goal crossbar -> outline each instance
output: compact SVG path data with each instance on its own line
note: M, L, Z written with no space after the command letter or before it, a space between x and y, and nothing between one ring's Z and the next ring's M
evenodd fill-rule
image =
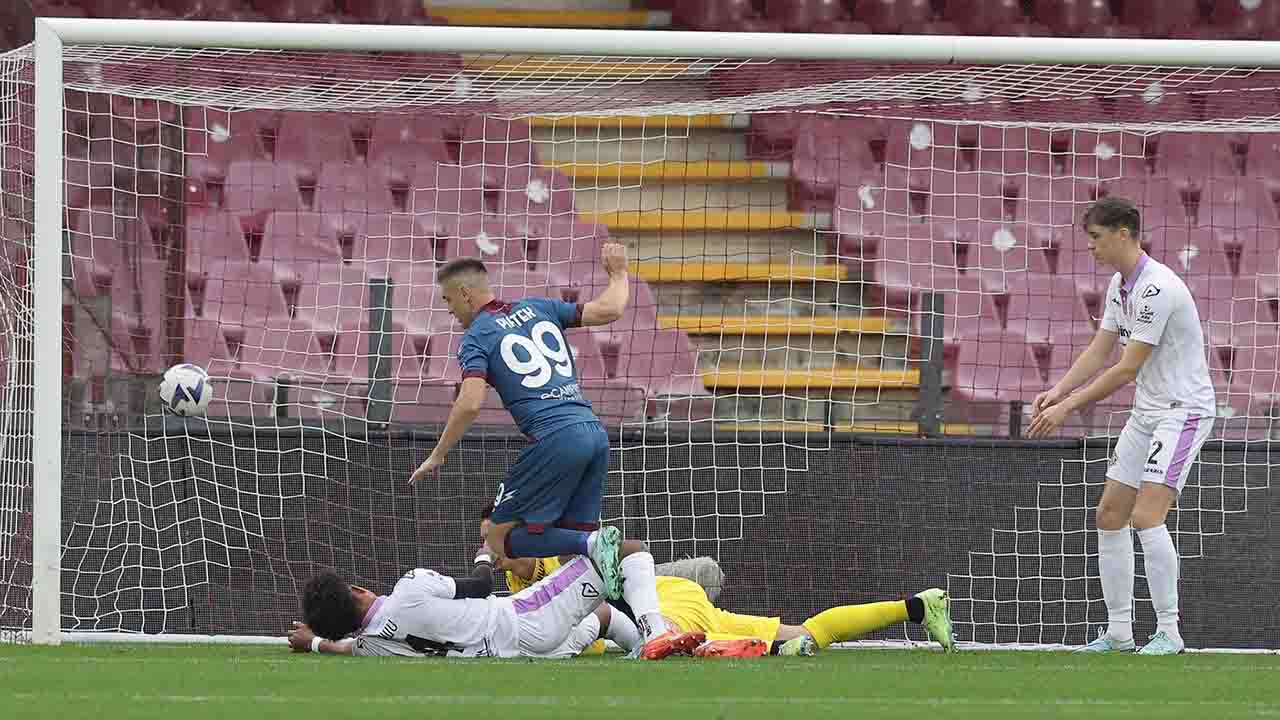
M379 50L413 52L580 54L592 55L728 58L754 58L970 64L1032 64L1175 65L1189 67L1280 66L1280 43L1265 41L1189 41L1156 39L1069 38L954 36L792 34L468 27L356 26L335 24L43 18L36 21L66 44L85 44L297 50Z

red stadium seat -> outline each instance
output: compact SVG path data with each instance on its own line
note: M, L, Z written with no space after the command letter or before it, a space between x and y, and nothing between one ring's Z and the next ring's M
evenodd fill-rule
M340 114L318 113L282 113L273 157L279 161L318 164L324 162L354 162L357 157L350 118Z
M848 16L844 6L839 0L765 0L765 16L781 25L783 30L789 32L806 32L829 23L848 20Z
M1209 338L1216 347L1252 346L1260 333L1263 338L1273 336L1280 327L1275 310L1254 277L1206 276L1186 277L1186 283L1200 310L1201 320L1205 325Z
M207 272L215 264L220 266L227 261L249 262L250 258L246 235L239 218L231 213L213 209L189 208L186 215L185 236L186 265L189 273Z
M572 275L574 268L589 267L598 262L601 245L609 240L608 228L604 224L582 222L575 216L555 216L522 225L518 223L526 218L507 218L508 232L528 239L526 250L527 257L533 263L547 263L559 273ZM550 268L539 265L543 270Z
M264 141L271 142L273 148L279 121L279 114L268 111L245 111L232 113L219 109L200 107L187 107L183 113L186 139L185 151L191 155L204 156L209 162L223 166L234 160L268 160L271 156Z
M807 32L817 33L840 34L872 34L870 26L863 22L852 20L838 20L810 28Z
M264 230L260 257L258 261L276 269L278 275L296 276L297 272L293 266L303 262L327 262L338 263L352 258L357 236L364 233L364 215L359 213L335 214L301 211L283 211L271 214Z
M1256 27L1273 27L1280 23L1280 4L1272 0L1216 0L1212 5L1211 20L1216 26L1235 27L1244 24Z
M875 174L877 163L872 147L873 138L867 134L880 130L877 124L842 118L823 118L812 120L796 139L792 163L792 178L808 201L834 197L839 188L856 187L869 172Z
M672 23L678 27L702 30L722 30L729 25L746 18L754 17L756 13L751 0L676 0L672 10Z
M953 392L963 399L976 402L990 402L1029 401L1049 386L1041 372L1041 364L1033 355L1024 337L1014 334L984 334L978 337L961 342L958 367Z
M463 127L459 149L459 163L465 167L482 167L487 187L500 187L505 167L538 164L538 159L534 145L530 139L529 127L527 122L502 119L478 115L470 118Z
M294 316L297 320L326 335L354 331L367 324L368 316L369 273L364 264L346 264L336 261L320 261L296 264L299 276L299 285Z
M1105 24L1085 26L1078 31L1077 35L1081 37L1100 38L1140 38L1149 37L1148 32L1140 26L1113 22Z
M235 370L265 382L284 376L315 379L326 375L331 358L324 350L330 340L304 323L292 321L288 316L272 316L259 324L240 327L221 327L230 353L236 361Z
M254 7L272 20L282 22L300 22L320 20L336 12L332 0L253 0Z
M220 263L207 263L198 276L188 276L188 288L193 309L193 317L207 318L231 327L261 327L270 318L288 317L288 311L284 296L271 268L264 265L234 261L225 261Z
M1025 21L1025 16L1022 4L1019 0L947 0L943 12L943 18L956 24L971 34L990 34L991 29L998 26Z
M1006 276L1004 288L991 297L1006 330L1024 336L1030 344L1045 346L1068 339L1091 327L1091 316L1088 307L1080 295L1076 279L1068 276L1033 273L1011 273Z
M462 218L458 224L456 234L443 239L444 259L449 260L465 257L477 258L489 263L499 264L490 270L491 274L501 274L506 268L506 263L518 263L525 259L525 240L507 232L507 223L500 218L483 217L476 215ZM522 274L524 269L520 268Z
M499 201L499 211L502 216L526 218L522 222L536 223L545 218L574 214L574 191L572 181L556 169L543 167L515 166L504 169L500 178L500 185L503 189Z
M857 3L854 8L854 19L866 23L877 33L899 33L903 26L909 24L930 22L933 18L933 9L930 0L865 0Z
M1044 24L1037 22L1019 22L1017 23L1009 23L993 26L991 33L994 36L1023 37L1050 37L1054 35L1053 30Z
M1227 256L1214 234L1208 231L1179 228L1167 228L1147 234L1152 240L1151 255L1184 278L1207 276L1231 276L1231 270Z
M948 21L935 20L921 23L910 23L903 25L901 30L902 34L915 35L941 35L945 36L960 35L964 34L962 27L955 23Z
M1221 133L1163 133L1155 138L1157 153L1153 175L1179 180L1192 180L1205 177L1231 178L1238 175L1230 147Z
M406 212L416 216L424 227L430 226L442 235L456 235L461 217L484 214L487 210L485 190L480 168L441 164L418 166L406 202Z
M244 10L245 6L244 0L165 0L162 4L179 17L186 19L220 20L234 12Z
M36 0L31 3L34 17L67 17L71 18L90 17L85 8L69 0L62 2L53 0Z
M1051 28L1059 35L1076 35L1086 28L1109 25L1113 22L1110 4L1105 0L1035 0L1033 7L1033 15L1036 21Z
M156 3L152 0L88 0L81 4L90 16L100 18L136 18L148 13L156 8Z
M459 129L451 119L442 116L415 114L378 115L371 125L367 156L367 164L372 167L384 168L403 178L406 183L411 178L417 165L424 163L448 162L452 159L446 143Z
M67 231L74 286L77 292L83 295L96 295L109 289L120 268L125 267L135 258L145 261L155 260L155 248L152 234L146 224L137 220L119 216L109 208L98 208L78 214ZM5 234L5 238L13 241L22 236Z
M328 212L389 213L396 209L391 179L385 170L344 162L333 162L322 165L318 178L312 207L317 211Z
M294 210L305 209L299 187L305 182L315 182L304 168L290 163L278 163L267 161L234 161L227 165L224 178L219 178L215 175L205 178L205 183L215 185L208 193L215 198L215 206L240 214L256 214L265 220L266 215L275 210Z
M434 224L421 225L414 216L397 213L369 216L360 227L361 231L356 235L351 257L355 262L365 262L373 271L387 264L393 269L403 262L434 263L444 255L438 248L440 241L435 235Z
M1120 18L1123 23L1143 28L1149 37L1171 37L1175 31L1184 31L1200 26L1203 21L1199 0L1126 0L1121 4L1122 10Z
M426 17L423 3L416 0L345 0L345 6L347 13L360 17L363 21L381 24L403 24L409 20L420 20Z

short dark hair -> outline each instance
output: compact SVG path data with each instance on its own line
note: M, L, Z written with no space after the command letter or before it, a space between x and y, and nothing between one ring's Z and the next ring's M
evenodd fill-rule
M1084 214L1082 222L1082 227L1087 230L1089 225L1097 225L1112 230L1124 228L1128 229L1132 237L1137 240L1141 229L1141 221L1139 209L1130 200L1118 197L1103 197L1091 204Z
M351 592L351 586L333 571L323 571L310 578L304 586L302 601L302 612L304 621L316 635L334 641L339 640L359 629L362 619L358 614L355 599Z
M458 258L445 264L437 273L437 284L443 285L456 277L474 273L487 276L487 269L483 262L474 258Z
M482 508L480 516L482 520L490 518L495 508L495 504L491 501Z

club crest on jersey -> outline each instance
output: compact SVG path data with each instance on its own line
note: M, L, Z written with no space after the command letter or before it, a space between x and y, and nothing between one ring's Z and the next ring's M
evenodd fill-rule
M1154 310L1150 305L1144 304L1140 309L1136 318L1137 322L1150 323L1154 320Z
M1160 288L1153 284L1149 284L1143 291L1141 295L1142 298L1148 298L1156 296L1160 293Z
M599 597L600 594L597 588L589 582L584 582L581 589L582 597L590 599Z

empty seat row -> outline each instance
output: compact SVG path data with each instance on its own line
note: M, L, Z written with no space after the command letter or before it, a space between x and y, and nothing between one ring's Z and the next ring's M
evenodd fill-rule
M518 215L545 216L572 215L574 211L574 194L571 181L553 168L529 166L494 168L439 163L425 158L408 176L387 169L336 162L325 163L318 168L294 163L262 160L233 160L222 167L196 158L190 164L186 198L188 205L218 208L238 213L257 213L275 210L312 210L324 212L343 212L437 214L441 216L493 213L509 216ZM108 183L107 167L99 183Z
M758 4L749 0L677 0L672 17L676 24L693 29L730 31L941 34L1106 36L1111 37L1199 37L1212 29L1217 37L1260 39L1275 37L1280 21L1280 8L1272 1L1215 0L1207 5L1199 0L1120 0L1035 0L1029 4L1018 0L770 0Z
M1186 184L1202 184L1207 178L1258 178L1271 187L1280 186L1280 134L1165 133L1145 135L1130 132L1050 131L1015 127L960 125L945 122L895 121L826 115L773 123L766 114L753 120L761 133L787 136L768 138L766 144L792 148L792 174L806 198L829 199L841 187L860 184L867 176L883 175L886 182L906 187L946 181L949 174L990 173L1009 176L1012 181L1024 183L1036 178L1080 178L1101 182L1140 177L1164 178Z
M193 107L184 112L187 153L206 157L210 164L223 165L235 160L272 160L314 165L324 162L361 163L393 172L400 178L411 178L414 166L426 162L445 162L466 165L502 167L536 165L539 160L527 123L479 115L452 116L417 113L394 113L365 116L338 113L247 110L234 112L206 107Z
M438 21L426 15L423 3L412 0L33 0L33 10L37 15L80 16L107 18L191 19L224 20L329 21L404 24L432 24Z

